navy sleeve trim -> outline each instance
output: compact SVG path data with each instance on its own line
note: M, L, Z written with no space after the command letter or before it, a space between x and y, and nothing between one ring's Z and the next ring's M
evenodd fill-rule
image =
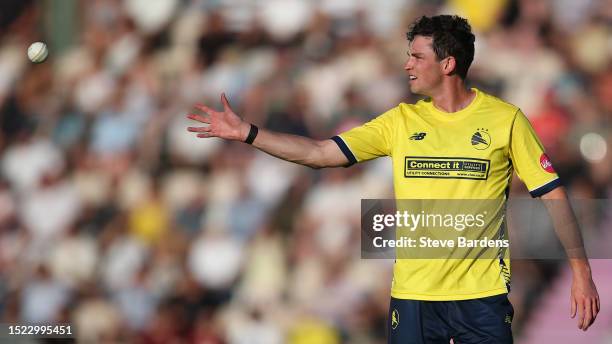
M341 137L337 136L335 136L331 138L338 146L349 161L349 163L343 167L348 167L358 162L356 158L351 151L344 141L343 141Z
M532 191L530 191L530 194L533 198L540 197L558 187L562 186L561 180L558 178Z

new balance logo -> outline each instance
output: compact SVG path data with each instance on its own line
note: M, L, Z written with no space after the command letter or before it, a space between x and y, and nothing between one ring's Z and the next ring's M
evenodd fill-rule
M423 140L425 138L426 134L425 132L418 132L420 133L415 133L408 139L413 140Z

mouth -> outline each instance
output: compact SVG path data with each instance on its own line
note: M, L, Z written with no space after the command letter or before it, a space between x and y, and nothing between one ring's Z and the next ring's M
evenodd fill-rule
M409 80L412 81L417 79L417 77L413 75L409 75Z

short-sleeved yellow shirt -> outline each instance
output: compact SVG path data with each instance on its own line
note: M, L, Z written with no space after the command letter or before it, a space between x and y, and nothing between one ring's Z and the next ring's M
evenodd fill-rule
M332 138L347 157L351 164L383 156L392 157L395 198L400 199L506 199L514 169L525 184L533 197L539 197L560 185L560 181L531 125L520 109L473 87L476 96L468 106L456 113L448 113L438 110L429 99L419 101L415 104L402 103L369 122ZM505 259L397 259L394 268L394 276L391 293L394 298L425 300L459 300L485 297L509 292L509 261Z

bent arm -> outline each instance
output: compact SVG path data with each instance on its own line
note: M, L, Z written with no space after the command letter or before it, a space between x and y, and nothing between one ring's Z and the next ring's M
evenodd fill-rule
M263 129L260 129L252 144L256 148L273 156L292 162L304 165L313 168L336 167L348 165L349 161L340 148L333 140L317 140L295 135L279 133ZM222 93L221 100L224 106L224 111L216 111L204 105L194 106L205 114L203 115L193 113L188 114L187 118L203 123L205 126L187 127L188 131L198 133L197 137L203 138L214 137L244 142L249 134L251 126L234 113L226 97Z

